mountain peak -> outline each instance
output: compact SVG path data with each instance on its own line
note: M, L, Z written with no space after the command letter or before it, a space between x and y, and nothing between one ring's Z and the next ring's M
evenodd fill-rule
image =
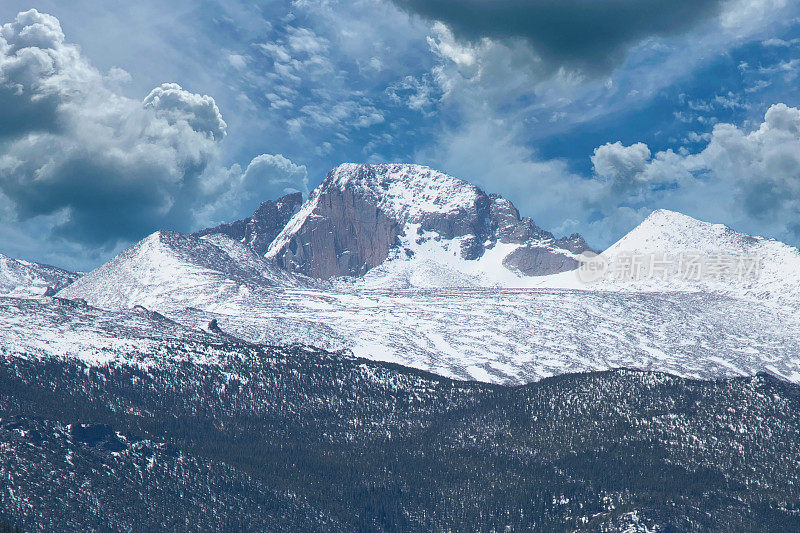
M381 164L377 165L365 164L345 163L332 170L320 187L323 192L332 188L355 191L363 195L369 196L376 200L379 208L403 221L414 221L428 213L448 213L467 208L474 203L477 197L484 194L479 188L467 182L437 171L425 166L413 164Z
M652 211L645 219L686 219L697 220L682 213L662 208L657 208Z
M620 251L669 252L690 251L707 252L717 252L724 250L731 252L742 252L763 239L739 233L724 225L711 223L695 219L681 213L664 209L656 209L635 228L607 250L608 254Z
M225 301L238 296L241 292L266 290L279 285L284 286L299 283L297 277L280 270L257 254L249 247L222 234L211 234L200 237L160 229L128 248L111 260L62 290L57 295L66 298L82 297L93 305L110 309L125 309L140 305L153 310L166 299L180 308Z
M667 224L675 226L696 227L701 227L715 226L715 224L700 220L694 218L679 212L665 209L654 209L645 219L641 224L650 224L654 225L661 224Z
M556 240L552 234L541 229L529 218L521 218L511 202L497 195L488 195L475 185L422 165L404 164L361 164L347 163L334 168L271 244L266 255L284 268L316 277L360 276L387 261L404 262L404 268L415 262L413 258L417 252L425 252L418 263L439 263L443 268L482 276L489 273L513 277L548 274L578 267L575 255L587 247L580 238ZM476 263L490 248L494 251L489 262Z
M331 178L331 182L341 185L345 185L350 182L366 178L373 178L378 175L383 176L391 174L398 178L407 175L416 175L437 172L427 166L408 163L382 164L354 163L349 162L340 164L328 173L328 177Z
M732 296L782 302L796 302L800 296L800 290L796 281L796 272L800 271L800 250L778 241L737 232L722 224L705 222L677 212L660 209L653 212L640 224L602 253L608 264L608 276L590 287L608 290L662 292L669 291L718 293Z

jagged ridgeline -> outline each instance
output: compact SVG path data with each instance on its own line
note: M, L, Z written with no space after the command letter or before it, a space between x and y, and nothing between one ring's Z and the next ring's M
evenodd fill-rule
M140 359L138 364L87 365L77 360L2 354L0 368L0 516L30 530L140 530L383 531L630 530L797 531L800 527L800 389L766 375L718 381L695 381L646 372L620 371L563 376L516 388L450 380L414 370L302 348L285 349L188 341L163 343L156 351L158 358ZM215 363L190 362L214 352Z
M558 239L528 218L521 218L513 203L495 194L487 194L475 185L423 166L406 164L380 165L343 164L332 170L302 206L300 193L287 195L275 201L265 201L251 217L199 231L196 235L223 234L247 245L260 255L265 255L285 269L318 278L362 275L384 263L395 276L398 270L412 272L420 268L420 262L445 259L447 268L467 270L491 278L504 271L508 275L536 276L571 270L577 267L576 255L590 248L579 234Z

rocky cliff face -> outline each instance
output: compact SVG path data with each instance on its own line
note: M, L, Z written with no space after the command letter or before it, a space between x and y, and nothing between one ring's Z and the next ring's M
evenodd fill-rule
M403 228L398 222L376 207L372 199L361 190L334 187L319 193L313 212L306 222L302 224L278 253L273 254L279 265L289 270L302 272L317 278L327 278L344 275L358 276L383 262L386 258L390 248L397 243L397 238Z
M388 260L397 261L412 260L419 247L431 241L439 242L447 255L455 248L456 259L463 262L476 261L500 244L504 249L499 266L518 275L536 276L574 269L577 265L575 255L589 248L578 234L559 241L550 233L540 228L529 218L521 218L511 202L497 195L489 195L474 185L419 165L368 165L346 164L333 170L271 244L266 254L284 268L319 278L343 276L360 276Z
M193 235L200 236L212 234L222 234L247 245L260 255L265 254L270 244L300 207L302 203L302 195L299 191L284 196L274 201L270 200L263 202L251 217L198 231Z

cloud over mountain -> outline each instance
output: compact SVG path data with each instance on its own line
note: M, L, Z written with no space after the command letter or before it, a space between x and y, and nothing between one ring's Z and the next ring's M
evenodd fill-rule
M229 168L215 169L202 186L210 199L204 206L197 208L196 217L200 223L214 224L230 218L230 214L244 210L252 212L265 200L275 199L288 193L300 192L307 196L308 192L308 171L306 166L297 164L280 154L261 154L252 159L244 169L236 163Z
M182 195L192 194L197 178L215 154L217 140L224 134L225 125L212 98L193 94L172 83L157 88L141 103L108 90L100 72L93 68L74 45L67 44L57 18L32 10L21 14L0 29L0 88L2 105L3 143L0 158L0 190L13 204L19 217L27 218L61 212L65 218L55 231L74 240L100 243L117 238L135 238L158 222L167 222Z
M226 125L213 98L209 96L194 94L184 90L177 83L165 83L151 91L143 102L143 106L154 110L159 117L163 117L171 124L185 121L195 132L209 132L216 141L223 138L226 133Z
M627 147L618 142L608 143L597 148L591 158L592 163L596 173L600 176L610 179L620 185L624 185L643 178L646 169L651 157L651 152L647 145L640 142Z

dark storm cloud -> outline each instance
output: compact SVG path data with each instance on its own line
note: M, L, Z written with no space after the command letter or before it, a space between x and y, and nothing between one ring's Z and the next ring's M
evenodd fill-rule
M188 92L176 84L164 84L154 89L143 101L127 98L107 88L103 76L89 64L76 47L67 43L57 18L33 10L19 14L13 22L0 26L0 192L20 219L56 214L61 218L53 233L72 241L101 245L139 237L159 227L184 224L205 193L200 177L216 154L218 141L223 138L227 129L213 98Z
M6 87L0 87L0 116L2 120L0 124L0 142L5 138L13 137L31 131L55 131L59 129L58 117L56 112L57 104L57 98L48 95L34 102L11 89Z
M606 70L622 59L627 48L650 36L674 34L686 30L699 21L717 13L724 0L391 0L399 6L429 19L441 21L450 27L456 37L473 41L485 37L497 39L520 38L527 40L551 67L566 66L596 73Z
M56 19L34 12L20 13L14 22L0 26L0 118L0 140L29 131L52 131L58 128L57 108L59 103L58 92L55 87L47 88L40 82L62 69L69 59L66 55L57 53L54 47L63 41L63 34Z

